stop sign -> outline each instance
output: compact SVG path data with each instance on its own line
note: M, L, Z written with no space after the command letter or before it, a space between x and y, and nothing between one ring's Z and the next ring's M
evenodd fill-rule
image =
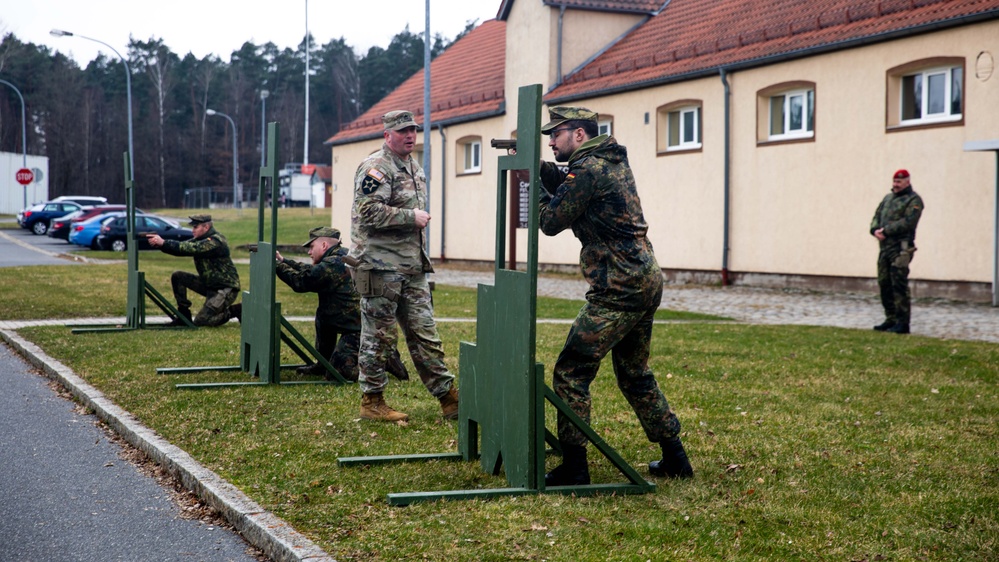
M15 173L16 181L22 185L26 186L32 182L34 178L33 172L29 169L25 168L21 168Z

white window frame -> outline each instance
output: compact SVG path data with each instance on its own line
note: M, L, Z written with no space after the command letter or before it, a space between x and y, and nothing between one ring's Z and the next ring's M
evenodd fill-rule
M613 119L603 119L598 121L598 135L606 134L609 136L613 135Z
M481 172L482 162L482 144L480 140L471 140L462 143L463 149L463 160L462 173L476 173Z
M767 129L769 133L769 140L781 140L807 138L814 138L814 89L796 89L769 97L769 117ZM792 105L791 100L796 97L801 97L803 101L800 114L801 129L790 129L792 115L791 110ZM781 99L783 130L780 134L772 132L774 100ZM809 114L813 117L809 123ZM810 124L812 128L808 130Z
M947 66L945 67L935 67L904 75L899 78L899 124L905 126L961 120L963 116L964 101L963 82L963 66ZM943 111L930 113L931 105L929 82L935 77L942 77L944 89L942 99ZM905 87L907 79L913 79L912 83L918 90L912 97L918 97L919 102L919 117L904 119L907 92ZM954 73L955 69L961 73L958 78L962 80L960 88L960 100L962 112L952 113L953 89L955 78Z
M701 106L683 106L667 112L666 121L667 125L665 143L667 151L693 150L702 148L700 125L701 113ZM693 119L693 138L686 138L684 134L686 131L685 120L688 116ZM678 141L675 145L670 143L673 136L673 124L671 118L674 113L677 117L677 137Z

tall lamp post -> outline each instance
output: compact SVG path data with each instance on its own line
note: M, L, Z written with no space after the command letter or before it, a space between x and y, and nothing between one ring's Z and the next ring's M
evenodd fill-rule
M27 168L26 161L26 116L24 99L18 88L13 84L5 80L0 79L0 82L12 88L16 92L19 97L21 102L22 124L22 145L23 159L22 168ZM23 185L24 201L24 208L27 208L27 185Z
M235 123L230 116L212 109L207 109L206 114L210 116L221 116L228 120L232 128L233 138L233 146L232 150L233 158L233 185L234 207L239 209L240 203L238 193L238 163L237 138L237 131Z
M50 34L56 37L71 36L77 37L101 44L107 47L120 58L126 69L127 101L128 117L127 121L128 125L128 144L130 181L134 182L134 155L133 136L132 113L132 104L130 72L130 68L126 59L115 49L110 45L100 40L66 31L55 29L51 29Z

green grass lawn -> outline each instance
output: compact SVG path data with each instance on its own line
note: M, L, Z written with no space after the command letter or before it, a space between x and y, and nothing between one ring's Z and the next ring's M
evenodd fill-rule
M213 372L158 376L155 368L239 364L240 327L234 322L211 330L73 334L65 327L26 328L19 331L153 430L186 451L341 560L664 560L995 561L999 555L999 345L891 335L869 331L793 326L748 326L695 315L655 327L651 366L683 425L683 438L697 476L691 481L657 480L656 492L638 496L577 498L555 495L388 506L388 493L505 487L505 478L482 473L476 461L340 468L337 457L456 452L456 426L441 419L439 406L418 381L390 381L386 400L411 416L408 425L360 421L358 386L299 385L176 391L174 383L247 380L246 374ZM111 316L124 314L124 266L0 267L0 307L5 318ZM647 440L617 388L608 360L593 385L593 429L644 475L659 449ZM434 295L437 317L474 317L475 290L439 286ZM168 275L174 269L191 269L190 260L145 251L139 261L151 282L169 296ZM549 374L569 326L543 323L537 327L537 357ZM458 342L476 340L474 323L439 323L449 366L460 378ZM279 284L279 299L287 316L312 314L315 296L297 295ZM581 303L539 298L539 317L572 318ZM591 475L598 484L624 481L591 447ZM312 322L297 322L296 328L311 339ZM548 426L554 430L554 412L547 410ZM285 362L298 362L286 349Z
M195 332L163 331L71 335L67 328L28 328L21 332L149 426L310 537L338 559L533 560L995 560L999 552L999 400L999 348L993 344L892 336L857 330L703 323L656 325L652 366L683 425L684 439L697 475L691 482L658 481L656 493L640 496L576 498L557 495L389 507L387 493L503 487L506 480L479 472L478 463L452 462L349 468L338 467L336 457L455 451L455 425L439 418L439 406L416 380L390 383L388 401L412 417L406 425L361 421L357 416L360 399L357 387L299 386L178 391L174 383L245 380L245 375L221 373L157 376L156 367L239 364L237 324ZM647 442L605 364L594 386L594 429L643 474L659 449ZM538 326L538 359L551 368L567 329L563 324ZM458 341L475 341L473 324L441 323L449 366L457 372ZM594 482L623 481L591 448ZM296 327L309 337L309 322Z

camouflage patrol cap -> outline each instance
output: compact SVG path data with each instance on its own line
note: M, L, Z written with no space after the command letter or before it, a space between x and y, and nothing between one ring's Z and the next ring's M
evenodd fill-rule
M212 216L209 214L198 214L196 215L189 216L190 221L188 226L196 226L199 224L212 222Z
M580 107L562 106L557 106L549 109L550 122L544 125L541 129L541 134L548 134L549 132L565 122L573 120L583 120L597 122L598 114L588 109Z
M339 239L341 235L338 229L330 227L317 227L309 230L309 240L301 246L309 248L316 239L325 237Z
M415 121L412 112L403 110L397 110L386 113L382 118L385 130L390 130L397 131L409 127L415 127L419 128L419 126Z

